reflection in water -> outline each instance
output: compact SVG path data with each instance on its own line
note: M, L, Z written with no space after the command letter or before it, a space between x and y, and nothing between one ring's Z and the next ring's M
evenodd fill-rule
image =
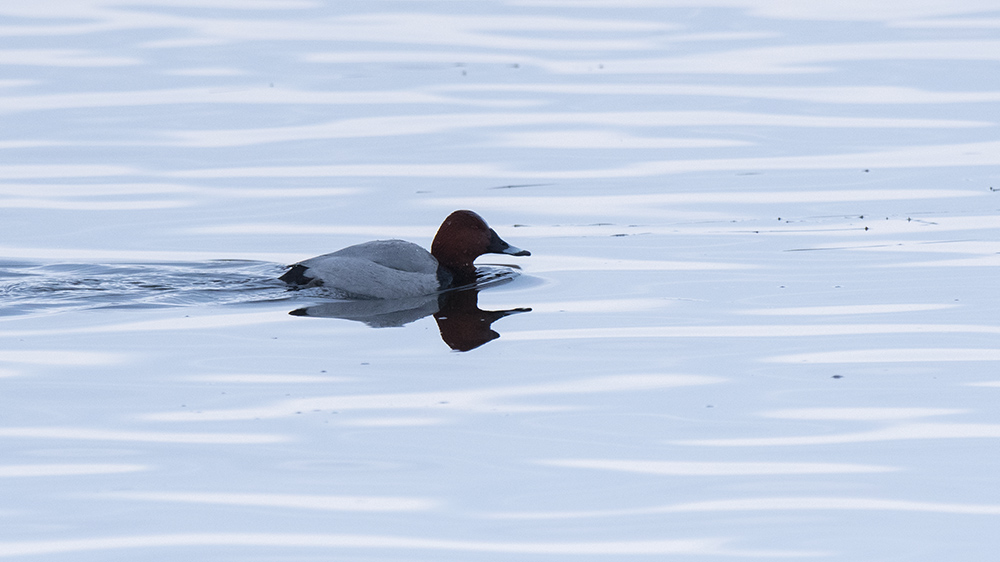
M299 316L338 318L358 321L375 328L400 327L436 312L439 308L437 294L425 296L397 299L338 300L292 310L289 314Z
M550 459L536 462L545 465L578 468L583 468L662 475L712 476L725 475L770 474L834 474L884 472L897 470L887 466L841 463L789 462L711 462L689 461L660 461L621 459Z
M654 540L531 542L509 540L481 541L446 538L413 537L384 534L316 534L294 533L210 533L197 533L145 535L123 535L78 539L8 542L0 543L0 557L61 554L84 552L136 549L195 547L249 547L281 549L282 557L287 558L290 549L299 548L350 549L372 549L417 552L459 553L468 557L468 553L512 555L614 555L686 555L767 558L816 557L824 553L811 551L734 549L722 539L671 539Z
M72 440L77 441L110 441L140 443L174 443L224 445L277 443L289 440L286 436L275 434L253 433L211 433L140 431L93 429L78 427L0 427L0 437L9 438L50 439L62 441Z
M100 498L125 499L158 502L186 503L243 506L270 507L331 511L374 512L402 512L427 511L438 507L437 502L429 499L410 497L343 495L248 493L178 492L164 491L160 492L140 491L115 491L99 494Z
M518 274L514 269L487 267L477 269L478 279L474 285L433 295L398 299L337 300L294 310L289 313L295 316L337 318L358 321L375 328L400 327L429 315L433 315L438 325L442 339L451 349L458 351L469 351L501 336L490 327L494 322L506 316L522 312L529 312L532 308L519 308L495 311L483 310L478 307L478 295L481 289L511 281Z
M412 411L426 419L437 421L441 415L459 413L497 415L502 414L563 412L587 407L587 400L567 406L566 397L576 396L642 393L646 395L653 392L723 383L727 379L697 375L671 374L622 374L597 377L576 377L556 382L549 381L534 384L496 385L480 385L468 388L422 390L414 392L391 391L366 394L336 394L328 396L313 395L245 407L178 411L172 410L143 415L143 420L156 422L207 423L225 421L269 419L298 416L303 412L337 411L344 423L358 426L357 420L387 420L389 415L398 420L397 411ZM597 403L606 404L605 398L598 398ZM428 412L436 417L430 419ZM408 420L417 419L409 415Z
M838 444L882 442L909 440L948 439L967 439L1000 438L1000 424L942 423L905 423L867 431L844 433L783 437L738 438L687 440L680 440L673 443L694 446L727 447L796 446L808 446Z
M19 477L73 476L78 475L93 475L127 473L148 470L148 466L132 464L80 464L29 464L0 466L0 478Z
M520 308L497 311L485 311L478 308L478 290L470 289L445 295L440 310L434 315L439 327L442 338L452 349L459 351L469 351L499 337L499 334L491 329L492 323L506 316L522 312L529 312L531 308Z
M641 127L772 126L818 128L903 128L968 128L989 126L989 122L962 120L915 119L810 116L787 114L705 111L568 112L485 112L424 115L420 114L356 118L306 125L230 130L211 129L178 131L171 134L178 146L204 147L245 146L295 140L385 137L431 134L483 128L487 129L517 126L581 127ZM501 146L508 145L509 137L502 137L496 142ZM559 143L558 148L581 148Z
M494 519L560 519L594 517L613 517L673 513L763 511L808 511L831 510L872 511L909 511L941 513L991 515L1000 515L1000 505L992 504L948 503L913 501L860 497L756 497L658 505L637 508L554 512L516 512L491 514Z

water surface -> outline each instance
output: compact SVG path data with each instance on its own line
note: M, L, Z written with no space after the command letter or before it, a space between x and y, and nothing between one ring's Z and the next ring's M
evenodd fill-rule
M1000 265L998 17L996 2L834 3L554 0L473 3L147 0L129 3L50 0L0 5L0 396L1 557L22 560L312 560L821 559L830 560L983 560L997 551L998 466L996 266ZM356 303L286 288L275 279L285 264L370 239L404 238L428 246L441 219L460 207L476 210L509 242L532 251L531 258L483 258L489 282L448 302Z

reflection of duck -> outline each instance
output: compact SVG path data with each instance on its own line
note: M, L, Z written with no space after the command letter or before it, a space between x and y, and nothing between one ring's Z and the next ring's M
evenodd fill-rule
M512 314L531 311L530 307L495 311L485 311L478 308L478 285L465 289L447 291L438 295L388 300L379 299L336 301L295 310L289 313L296 316L329 317L360 321L372 327L399 327L433 313L438 325L442 339L448 346L457 351L468 351L499 337L498 333L492 330L491 325L499 319Z
M332 253L315 257L293 265L279 278L289 284L302 287L321 286L352 298L383 299L398 299L431 295L444 289L475 283L476 273L473 261L484 253L497 253L528 257L530 252L511 246L500 238L479 215L466 209L454 212L445 219L435 236L429 253L418 245L400 240L380 240L354 245Z
M335 301L290 311L290 315L301 316L337 318L359 321L376 328L393 327L401 327L420 318L433 314L439 310L438 295L430 295L401 299L372 299Z
M478 308L478 289L469 289L442 294L440 309L434 314L443 341L455 351L469 351L501 336L491 328L492 323L506 316L523 312L530 312L532 308L519 308L496 311L485 311Z

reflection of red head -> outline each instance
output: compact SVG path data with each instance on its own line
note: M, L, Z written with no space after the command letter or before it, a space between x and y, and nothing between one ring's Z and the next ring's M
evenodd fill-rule
M440 301L440 309L434 316L439 328L442 339L449 347L456 351L469 351L499 337L498 333L491 328L492 323L506 316L522 312L530 312L530 307L496 311L485 311L478 308L478 290L472 289L449 292L442 295Z

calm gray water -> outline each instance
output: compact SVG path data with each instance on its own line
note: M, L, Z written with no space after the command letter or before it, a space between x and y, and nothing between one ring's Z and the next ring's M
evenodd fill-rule
M327 2L307 0L17 0L0 4L0 555L19 560L733 560L987 560L1000 548L1000 411L997 269L1000 265L1000 5L995 1L862 2L521 0L504 2ZM275 279L284 264L374 238L404 238L427 246L443 217L460 207L476 210L509 242L532 251L532 257L485 256L483 286L448 297L392 304L344 302L314 291L288 291Z

